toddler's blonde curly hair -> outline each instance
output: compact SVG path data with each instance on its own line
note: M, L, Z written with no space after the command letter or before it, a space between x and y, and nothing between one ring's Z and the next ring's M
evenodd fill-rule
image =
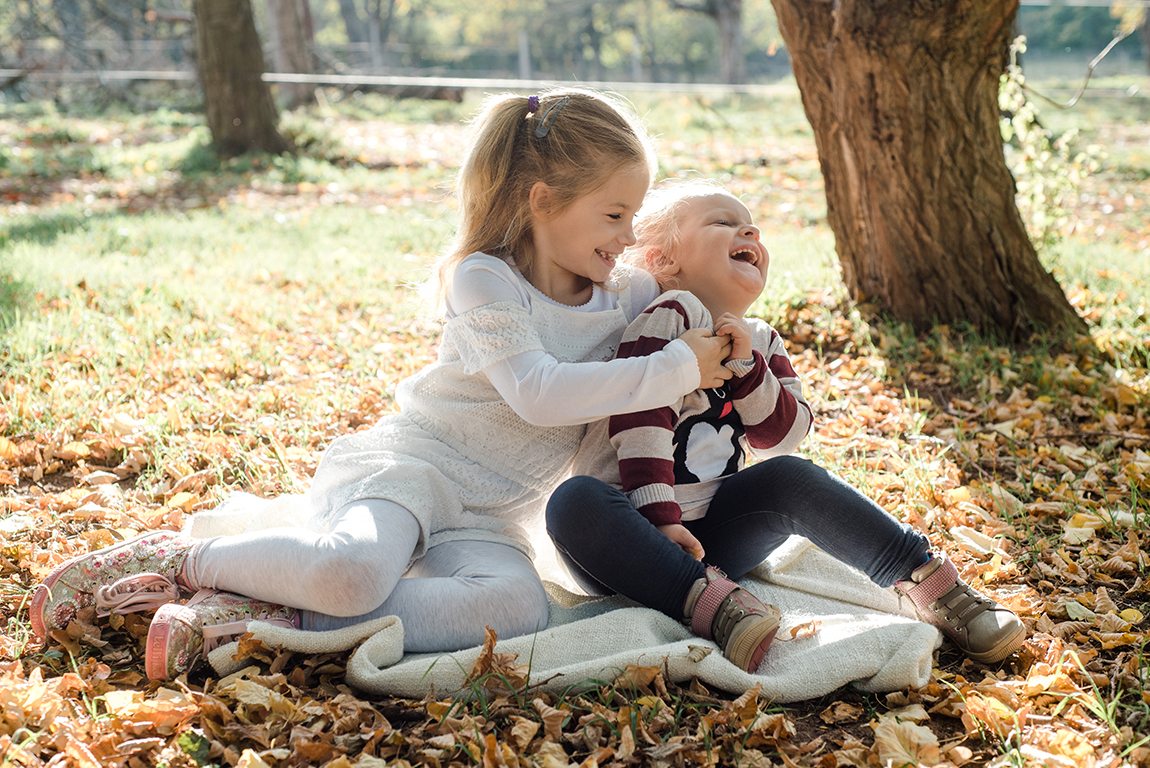
M685 205L693 199L721 194L736 197L718 182L707 179L691 179L687 180L665 180L649 193L636 217L634 229L637 242L623 253L625 261L648 272L655 277L662 291L678 288L676 277L666 272L669 265L668 257L673 254L680 244L680 235L678 223Z

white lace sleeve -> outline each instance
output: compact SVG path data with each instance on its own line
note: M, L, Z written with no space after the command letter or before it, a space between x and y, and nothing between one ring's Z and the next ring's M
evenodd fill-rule
M543 346L536 329L532 323L527 309L511 301L501 301L474 309L450 319L444 326L441 343L444 351L457 353L466 374L473 375L493 364L515 355L526 352L543 351Z

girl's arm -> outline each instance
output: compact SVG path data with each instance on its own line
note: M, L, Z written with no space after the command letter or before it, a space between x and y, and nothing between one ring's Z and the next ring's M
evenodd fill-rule
M751 359L727 362L736 375L731 381L732 402L743 423L748 444L755 455L761 458L788 454L797 448L812 426L812 412L802 393L801 382L791 364L780 335L770 326L760 320L751 320L753 348Z
M481 369L508 404L526 421L541 426L584 424L613 414L664 406L700 386L700 368L715 368L720 360L721 340L703 338L697 334L690 341L697 346L709 342L698 358L687 340L675 340L659 353L638 358L600 362L561 363L545 351L525 315L532 299L506 263L491 256L470 256L457 269L447 296L447 319L497 304L520 337L508 349L514 352L485 363Z

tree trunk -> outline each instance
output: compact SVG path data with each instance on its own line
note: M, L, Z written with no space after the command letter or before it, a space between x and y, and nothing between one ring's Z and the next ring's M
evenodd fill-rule
M262 80L265 64L254 22L249 0L194 0L198 65L204 91L206 116L216 150L222 155L234 155L254 150L277 153L291 150L277 130L277 111L269 89Z
M1139 30L1144 54L1146 58L1147 67L1150 69L1150 11L1147 11L1144 16Z
M82 68L90 65L90 58L84 46L86 35L85 29L86 21L84 12L80 5L79 0L53 0L53 9L60 24L60 35L64 43L65 53L70 55Z
M742 18L742 0L707 0L701 3L689 3L676 0L671 0L670 4L673 8L701 13L712 18L718 24L720 55L720 79L726 84L741 84L744 80L745 69L743 55Z
M745 75L742 28L742 0L713 0L714 16L719 27L720 43L720 77L725 84L740 84L744 82Z
M314 59L311 51L310 14L306 0L268 0L268 31L272 50L273 71L285 73L310 74L315 72ZM315 86L307 83L280 83L277 88L284 106L291 109L314 100Z
M1014 181L1006 167L1000 130L997 95L1019 0L839 0L772 0L816 141L826 188L828 215L847 287L856 299L876 298L897 318L923 329L935 323L965 321L985 331L998 329L1016 338L1051 329L1085 332L1087 326L1070 305L1056 280L1041 265L1016 207Z
M340 0L339 4L340 8L340 12L344 22L349 43L356 44L360 44L367 41L367 35L364 23L358 12L354 0Z

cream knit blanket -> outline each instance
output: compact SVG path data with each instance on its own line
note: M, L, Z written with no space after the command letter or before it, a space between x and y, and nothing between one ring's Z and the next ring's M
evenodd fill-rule
M630 665L659 667L670 681L683 682L697 676L706 686L738 694L760 683L765 697L783 703L818 697L849 684L872 693L926 685L941 634L934 628L915 619L908 601L901 604L895 592L878 588L862 574L832 558L802 538L794 537L740 583L763 600L780 608L783 618L779 634L757 674L745 673L723 658L712 643L699 639L673 619L621 597L591 598L575 594L556 581L546 581L551 600L550 625L534 635L498 640L497 653L518 653L518 664L530 664L530 680L542 682L540 689L558 693L612 679ZM352 651L347 667L347 683L369 694L421 698L433 689L441 698L468 687L467 675L481 652L480 647L442 654L403 654L403 628L397 617L387 617L350 628L324 633L287 629L253 621L248 629L266 644L306 653ZM210 660L218 675L232 674L245 664L234 660L234 643L213 650ZM545 579L555 577L544 556L540 558ZM791 629L804 629L792 640ZM704 656L699 649L715 649Z

